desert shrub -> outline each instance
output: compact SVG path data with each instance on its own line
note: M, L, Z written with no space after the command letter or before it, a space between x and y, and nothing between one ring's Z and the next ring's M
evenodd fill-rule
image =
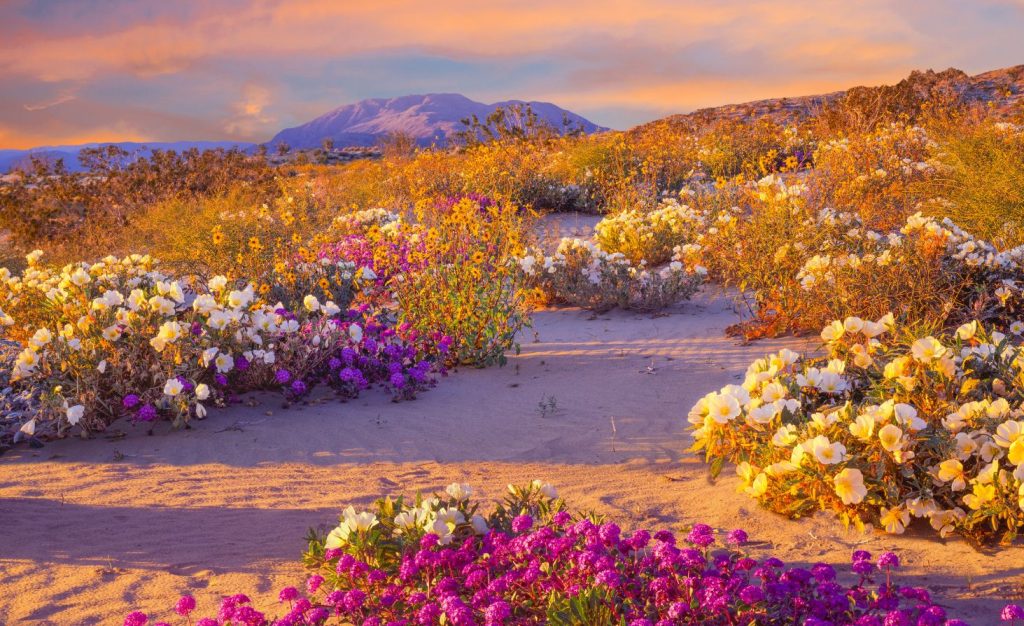
M739 206L721 210L709 216L707 229L698 235L693 243L681 248L680 253L687 261L707 267L710 276L737 288L745 300L749 298L749 305L757 323L757 332L772 333L792 330L793 321L803 318L802 296L795 278L811 250L819 249L828 238L839 230L837 225L824 220L819 224L803 195L805 188L802 184L771 175L762 179L754 186L745 186L742 191Z
M948 220L941 223L915 213L898 230L878 231L867 228L857 214L824 209L814 212L806 196L806 188L772 176L761 180L745 201L748 208L721 211L710 219L711 227L679 252L685 260L707 266L712 276L737 287L750 305L753 321L743 329L750 336L812 330L841 315L873 317L892 310L902 319L952 325L973 315L993 319L1016 314L1020 266L1018 249L1000 255L991 245L966 233Z
M416 223L410 226L408 238L422 241L422 246L410 255L410 262L419 266L419 271L399 275L389 283L399 307L399 319L422 333L440 333L452 339L449 363L481 366L494 363L505 363L505 351L515 347L515 337L528 320L515 259L522 254L523 214L517 207L483 198L464 197L417 204Z
M609 253L620 253L633 264L639 264L643 261L652 265L660 265L671 260L676 247L693 243L697 234L703 230L706 215L681 203L675 198L664 198L657 209L646 213L636 210L628 210L603 219L594 227L595 239L602 250Z
M811 359L787 350L752 363L742 384L726 387L701 399L688 414L695 440L693 450L702 453L716 475L725 462L736 463L745 491L766 507L794 518L820 510L833 511L844 521L861 527L869 521L891 533L902 533L914 518L925 518L942 537L956 532L978 541L1015 538L1024 521L1024 422L1019 421L1024 362L1017 347L1024 324L1015 321L1008 336L975 320L950 333L929 334L926 325L898 326L890 314L874 322L851 316L831 323L821 333L828 355Z
M669 530L623 532L615 523L568 511L551 486L536 481L528 486L510 487L507 499L485 514L467 485L453 484L436 496L379 500L371 511L344 510L340 525L325 538L314 536L304 560L313 572L302 586L281 589L275 624L359 624L373 626L414 622L423 625L495 626L517 624L654 626L672 624L802 623L857 624L907 623L962 625L932 600L928 590L896 585L895 578L901 561L894 553L882 553L876 560L866 551L854 551L847 583L831 565L789 566L773 556L757 559L746 552L747 534L741 529L722 534L700 523L678 536ZM199 618L194 597L184 596L174 609L182 619L200 626L243 623L251 626L267 626L273 619L253 607L249 596L238 594L224 598L216 618ZM145 626L147 614L134 612L125 619L125 626ZM1003 612L1017 614L1021 609L1012 604Z
M916 192L926 200L922 206L927 213L942 217L948 216L974 234L989 240L1002 249L1024 244L1024 127L994 120L975 121L968 119L959 119L945 124L937 131L935 154L936 174L920 184Z
M634 266L622 253L608 253L590 240L563 238L552 257L535 250L521 259L519 263L529 287L540 292L542 301L571 305L601 312L617 307L630 310L651 311L662 309L692 296L702 284L704 275L703 268L688 269L682 262L675 260L658 268L647 268L644 260Z
M335 218L329 241L321 247L318 256L327 260L354 259L379 288L370 294L361 292L361 299L391 310L397 318L426 336L448 336L452 343L446 358L450 364L484 365L504 361L504 351L515 347L515 336L527 321L527 313L514 260L521 249L524 225L522 212L513 206L479 198L459 198L421 203L416 210L417 219L410 222L398 214L377 208Z
M144 250L178 272L207 278L221 273L232 280L244 278L257 282L257 288L267 289L291 283L283 268L293 260L312 261L311 242L330 222L331 212L318 205L309 193L293 195L282 190L282 194L274 200L257 205L252 204L247 193L233 192L224 195L198 198L178 198L151 205L137 220L130 237L120 248Z
M698 167L713 178L730 178L740 175L752 180L778 171L785 166L787 157L792 157L790 169L795 169L805 161L809 152L804 143L806 139L793 127L785 129L769 118L761 118L749 122L740 120L718 120L699 132L696 136Z
M820 144L814 154L814 170L808 179L809 192L819 206L832 207L856 214L869 228L886 230L898 227L906 217L915 212L921 197L917 186L935 171L931 158L931 148L934 144L923 128L903 123L893 123L869 132L827 141Z
M226 193L233 189L244 189L254 205L269 201L276 195L275 171L264 161L235 150L155 151L149 157L136 157L113 145L82 151L80 158L86 168L86 172L70 173L60 164L52 165L38 161L13 184L5 186L0 196L0 228L9 231L14 249L23 253L39 247L48 249L54 258L70 260L88 255L97 248L111 250L145 206L174 198L193 198Z

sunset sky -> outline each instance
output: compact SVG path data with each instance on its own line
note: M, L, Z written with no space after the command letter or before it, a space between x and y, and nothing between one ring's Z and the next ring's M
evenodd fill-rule
M114 140L267 140L280 128L302 123L340 105L365 98L432 92L459 92L486 103L510 98L552 101L607 127L623 128L668 114L716 104L825 92L856 85L895 82L914 69L957 67L972 73L1024 63L1024 0L836 0L751 2L679 0L584 1L398 0L0 0L0 149Z

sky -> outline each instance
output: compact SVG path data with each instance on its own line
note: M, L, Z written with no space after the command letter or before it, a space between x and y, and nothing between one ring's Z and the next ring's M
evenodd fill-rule
M667 115L714 105L833 91L856 85L892 84L915 69L956 67L974 73L1024 63L1024 0L825 0L741 2L730 0L219 0L0 0L0 149L102 141L267 140L282 128L301 124L339 106L366 98L453 91L483 102L514 99L550 101L605 126L622 129Z

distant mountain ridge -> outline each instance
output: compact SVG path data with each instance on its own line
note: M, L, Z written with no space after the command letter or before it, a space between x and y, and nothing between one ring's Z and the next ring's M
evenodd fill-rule
M459 94L438 93L366 100L340 107L304 124L278 132L266 145L271 149L280 142L299 149L319 148L326 137L332 139L336 147L373 145L383 136L397 132L413 135L420 145L442 144L454 133L464 129L461 120L475 115L482 121L497 108L527 104L540 119L560 129L564 117L588 133L607 130L576 114L550 103L513 100L488 104L477 102ZM801 121L813 117L840 100L870 100L877 97L911 100L941 95L966 104L989 104L1000 112L1024 107L1024 65L1017 65L970 76L958 69L915 71L894 86L858 87L817 95L775 98L706 108L688 113L673 115L635 127L630 132L657 131L660 124L703 125L719 120L748 120L767 118L784 123ZM257 144L228 141L181 141L176 142L107 142L70 146L50 146L21 150L0 150L0 174L28 164L32 154L49 160L63 159L70 171L82 170L76 155L83 148L112 144L144 156L154 149L183 151L195 147L201 150L236 147L255 152Z
M251 150L256 144L234 141L178 141L174 142L98 142L76 145L46 146L21 150L0 150L0 174L15 169L24 169L30 167L33 156L53 164L60 158L68 170L72 172L84 170L77 155L84 149L110 145L115 145L134 155L147 156L154 150L172 150L180 152L195 148L201 151L207 150L236 148L244 150Z
M574 113L547 102L512 100L488 104L477 102L460 94L448 93L437 93L397 97L369 99L342 106L300 126L282 130L268 142L271 147L283 143L293 148L316 148L328 137L337 146L374 145L380 138L393 133L402 133L413 137L420 145L443 144L457 132L466 129L461 120L475 116L482 122L498 107L507 108L514 105L529 106L538 119L558 128L562 127L563 119L567 119L571 127L578 127L587 133L607 130Z

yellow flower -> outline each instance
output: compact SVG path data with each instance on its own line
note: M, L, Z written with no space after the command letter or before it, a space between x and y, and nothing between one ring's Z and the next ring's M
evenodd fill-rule
M836 475L833 480L835 488L835 493L839 496L843 503L848 505L861 503L866 495L867 491L863 481L863 476L860 470L853 468L845 468Z
M954 491L959 491L965 489L966 485L966 480L962 463L957 459L948 459L939 464L938 479L944 482L954 481L950 488Z
M946 349L938 340L933 337L929 336L916 340L911 347L911 351L914 358L918 361L926 364L940 358L945 355Z
M910 521L910 513L901 506L896 506L887 509L883 507L881 510L880 522L887 532L891 534L902 534Z
M995 499L996 492L996 488L994 484L984 484L976 483L973 487L972 493L964 496L963 500L965 504L973 510L979 510L987 503Z
M902 441L903 431L898 427L892 424L889 424L879 429L878 436L882 446L886 451L893 452L899 450L902 445Z
M752 497L760 497L766 493L768 486L768 477L763 471L755 477L750 486L745 489L745 492Z

